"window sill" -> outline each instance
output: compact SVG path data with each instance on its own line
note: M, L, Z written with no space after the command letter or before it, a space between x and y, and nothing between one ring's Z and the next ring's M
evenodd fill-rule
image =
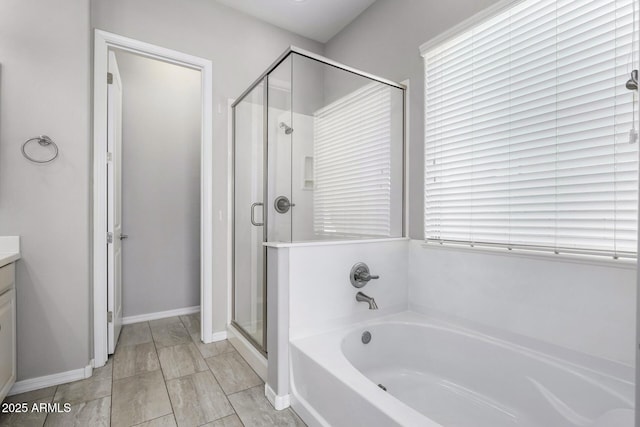
M263 246L277 248L301 247L318 246L329 246L353 244L377 243L381 242L404 241L410 240L406 237L392 238L378 238L366 239L344 240L309 241L293 242L263 242Z
M459 252L466 252L476 254L482 254L525 258L543 260L564 263L570 263L596 265L625 269L631 269L635 270L637 267L637 259L629 258L623 258L615 259L604 256L579 254L562 253L558 254L541 251L521 249L511 249L495 247L477 246L471 246L460 244L453 244L427 243L423 241L418 241L423 248L431 250L443 250Z

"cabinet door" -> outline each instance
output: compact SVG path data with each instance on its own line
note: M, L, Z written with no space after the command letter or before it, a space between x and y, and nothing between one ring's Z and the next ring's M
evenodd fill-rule
M15 268L14 263L12 263L0 268L0 295L2 295L5 291L14 286L15 278Z
M11 290L4 293L0 298L0 401L7 395L16 378L16 366L15 351L16 345L15 322L15 291Z

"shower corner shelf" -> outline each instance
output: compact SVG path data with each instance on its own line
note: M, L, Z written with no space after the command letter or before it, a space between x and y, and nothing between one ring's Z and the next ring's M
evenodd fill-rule
M313 156L304 156L303 160L302 171L302 190L310 191L314 190L314 165L313 160L314 162Z

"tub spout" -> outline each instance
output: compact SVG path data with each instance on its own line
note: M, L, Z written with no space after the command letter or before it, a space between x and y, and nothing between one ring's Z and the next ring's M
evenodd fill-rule
M359 302L365 302L369 304L369 309L372 310L376 310L379 308L378 307L374 299L375 298L370 297L365 294L359 291L356 295L356 300Z

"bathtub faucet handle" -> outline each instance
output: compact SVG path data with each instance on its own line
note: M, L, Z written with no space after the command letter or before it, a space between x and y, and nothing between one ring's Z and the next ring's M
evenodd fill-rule
M365 263L359 262L354 265L351 270L350 275L350 280L352 285L357 288L360 288L364 286L371 280L375 279L379 279L380 275L374 275L370 274L369 267Z
M369 281L375 279L379 279L380 276L378 275L372 275L368 273L364 272L357 277L361 280L365 281Z

